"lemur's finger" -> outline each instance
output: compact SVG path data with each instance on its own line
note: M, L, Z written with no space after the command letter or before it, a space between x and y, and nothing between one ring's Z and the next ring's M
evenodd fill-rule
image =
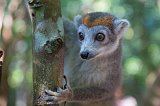
M57 92L62 92L63 91L62 88L58 87L57 88Z
M62 93L63 92L65 91L58 92L54 92L50 90L45 90L46 94L50 96L62 97L63 96Z
M52 96L55 96L57 93L50 90L45 90L45 93Z
M58 101L62 99L55 96L50 96L46 95L41 98L42 100L51 101L57 102Z
M49 101L47 102L48 106L50 104L59 104L65 102L64 100L60 100L58 101L54 102L56 101Z
M57 104L57 102L51 101L46 103L48 104L46 105Z

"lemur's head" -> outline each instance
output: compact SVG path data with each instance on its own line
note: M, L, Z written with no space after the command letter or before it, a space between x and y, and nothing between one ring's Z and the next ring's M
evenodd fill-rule
M96 12L92 13L89 13L83 16L76 16L74 20L76 24L78 32L78 36L80 43L81 47L80 51L80 55L82 58L83 59L89 59L94 58L100 56L106 55L112 53L117 49L120 44L120 42L119 42L125 29L129 26L129 22L125 19L120 19L108 13L100 12Z

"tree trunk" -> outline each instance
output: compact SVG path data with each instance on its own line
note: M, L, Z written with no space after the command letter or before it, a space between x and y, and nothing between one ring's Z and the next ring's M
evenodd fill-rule
M63 74L63 65L64 57L63 59L64 53L64 44L63 39L64 41L63 30L63 26L61 14L61 9L60 0L29 0L27 1L29 8L30 14L32 19L33 27L33 104L34 106L41 105L46 105L46 101L41 101L39 98L44 95L46 89L55 90L57 86L62 86ZM53 105L56 106L58 105Z

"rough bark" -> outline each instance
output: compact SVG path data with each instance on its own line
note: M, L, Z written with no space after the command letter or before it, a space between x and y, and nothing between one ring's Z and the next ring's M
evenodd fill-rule
M41 101L40 97L44 95L46 89L55 90L57 86L62 86L63 74L63 60L64 53L63 32L63 27L61 15L60 0L28 0L27 2L28 4L31 17L33 25L33 104L34 106L41 105L46 105L46 101ZM53 105L56 106L58 105Z

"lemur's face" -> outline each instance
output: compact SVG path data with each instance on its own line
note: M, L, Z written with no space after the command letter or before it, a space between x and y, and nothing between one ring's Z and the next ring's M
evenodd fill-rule
M124 30L128 25L129 24L127 20L122 19L118 19L115 17L114 16L103 13L91 13L85 16L80 19L81 23L78 27L78 36L80 44L80 55L82 59L90 59L95 58L101 56L107 55L113 52L117 49L119 45L119 41L121 38L122 33Z
M80 56L84 59L88 59L93 58L102 54L103 53L108 53L112 51L112 49L118 46L117 41L117 37L114 35L112 33L106 26L98 25L99 26L94 26L90 28L89 28L86 26L82 24L83 25L80 25L78 32L78 36L80 44Z

